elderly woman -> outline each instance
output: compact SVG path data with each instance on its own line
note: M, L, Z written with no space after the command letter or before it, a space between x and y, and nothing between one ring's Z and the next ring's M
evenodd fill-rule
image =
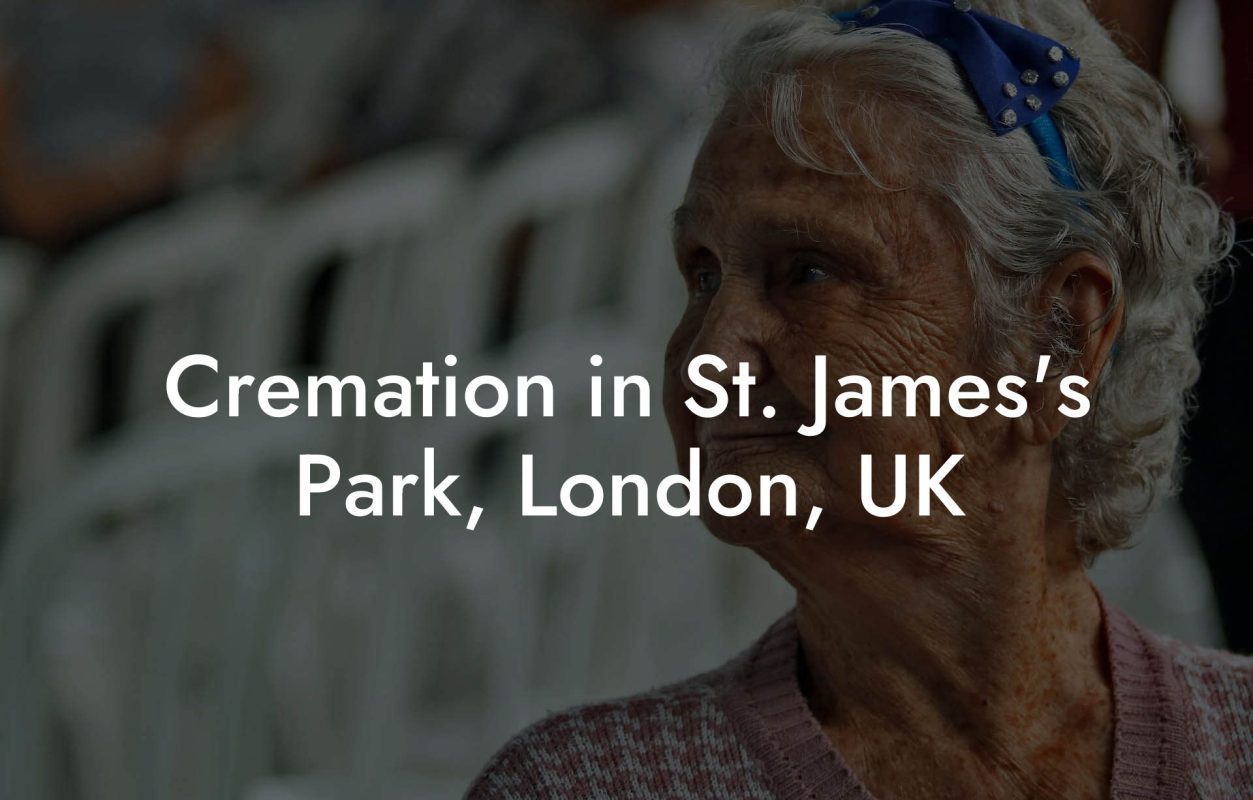
M1192 180L1163 89L1123 56L1081 0L884 0L876 5L779 12L763 20L728 58L726 102L700 153L676 225L676 254L690 299L668 349L667 415L679 453L700 447L704 478L788 473L823 517L811 533L793 517L706 517L705 523L720 539L752 548L796 588L797 607L739 659L714 672L638 697L558 714L521 734L500 752L469 791L472 798L1220 798L1253 797L1253 661L1162 639L1103 602L1085 576L1085 562L1124 543L1154 497L1171 489L1188 389L1199 374L1193 339L1204 308L1203 281L1230 249L1230 225ZM813 415L814 355L827 355L828 376L935 375L944 385L964 376L1024 375L1025 415L833 417L819 438L796 433ZM861 453L874 456L876 494L893 485L893 454L929 454L934 465L964 455L943 486L966 513L915 514L922 487L911 472L906 512L888 518L871 515L859 500ZM695 417L684 401L697 392L684 367L700 353L749 364L756 381L753 419ZM1085 377L1092 412L1076 420L1063 413L1062 379ZM1052 372L1034 381L1041 354L1051 356Z

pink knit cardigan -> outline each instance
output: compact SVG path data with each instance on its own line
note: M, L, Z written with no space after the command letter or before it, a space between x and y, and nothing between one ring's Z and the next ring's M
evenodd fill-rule
M743 655L718 670L669 687L619 701L586 706L546 718L507 743L468 790L468 800L580 800L634 798L694 798L726 800L870 800L870 795L825 737L801 693L796 677L799 641L793 614L786 615ZM1104 627L1112 668L1115 738L1111 798L1201 798L1223 800L1253 797L1253 659L1182 644L1146 631L1117 609L1103 606Z

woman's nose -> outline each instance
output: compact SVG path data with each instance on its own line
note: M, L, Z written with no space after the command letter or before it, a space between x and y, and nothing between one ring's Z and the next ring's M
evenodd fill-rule
M749 373L756 378L759 386L769 378L771 368L764 345L765 332L768 326L768 314L748 287L739 287L728 281L718 290L687 353L687 363L702 355L715 355L727 363L727 369L717 374L708 369L702 371L702 376L729 387L732 379L738 372L740 363L748 364ZM704 394L690 382L686 363L683 378L685 387L695 394Z

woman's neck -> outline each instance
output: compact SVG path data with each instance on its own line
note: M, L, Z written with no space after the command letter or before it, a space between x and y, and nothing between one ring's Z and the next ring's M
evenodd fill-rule
M816 717L857 774L873 791L877 775L882 795L908 797L900 781L932 787L931 796L945 796L940 781L953 781L953 797L982 781L982 796L1102 796L1112 755L1111 699L1098 600L1064 531L1016 531L1008 524L1004 530L932 538L925 547L911 546L897 537L841 547L830 542L810 542L812 551L797 559L777 554L770 559L798 589L797 622L803 649L801 683ZM917 784L928 771L944 772Z

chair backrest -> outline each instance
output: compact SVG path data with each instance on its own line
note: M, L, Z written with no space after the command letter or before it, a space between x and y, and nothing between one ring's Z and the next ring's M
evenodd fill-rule
M164 390L166 370L184 353L219 349L230 326L225 290L246 266L246 247L264 205L260 198L231 191L195 200L135 221L58 268L54 280L36 304L25 343L24 362L29 365L18 411L21 424L15 450L17 492L31 492L47 487L76 451L87 444L102 423L119 424L132 417L169 410ZM112 408L108 420L101 420L104 407Z
M382 158L356 169L276 211L268 222L265 237L253 254L254 269L238 284L239 296L234 304L243 314L234 351L245 360L239 366L259 375L315 364L299 364L301 358L316 358L320 367L338 370L371 369L374 361L364 356L378 353L387 335L388 311L395 295L395 284L405 273L429 271L429 266L421 261L446 207L458 201L466 186L466 162L459 150L421 149ZM322 307L311 310L321 317L308 320L311 298L320 290L330 295ZM320 331L320 341L312 343L301 339L309 331Z

